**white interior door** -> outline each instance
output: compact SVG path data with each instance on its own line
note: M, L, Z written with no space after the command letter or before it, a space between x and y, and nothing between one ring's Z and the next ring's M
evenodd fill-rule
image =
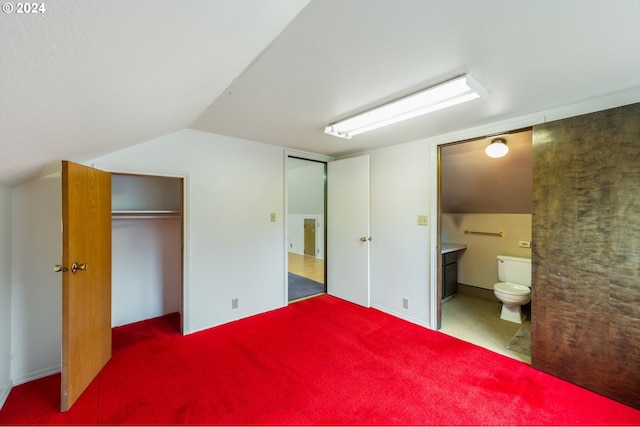
M327 292L331 295L366 307L370 307L370 278L369 274L370 248L369 199L369 155L363 155L328 163L327 182Z

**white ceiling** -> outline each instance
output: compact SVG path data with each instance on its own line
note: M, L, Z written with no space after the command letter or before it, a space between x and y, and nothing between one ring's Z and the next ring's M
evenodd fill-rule
M124 1L59 0L45 3L47 11L39 15L1 14L0 23L0 183L11 185L22 181L50 162L62 158L83 161L187 127L324 154L336 155L405 142L490 123L640 87L640 0L547 0L525 1L501 0L310 0L281 0L148 0ZM336 120L467 72L472 74L489 92L488 97L358 136L348 141L325 135L322 128Z
M84 161L188 127L274 39L306 4L309 0L63 0L44 1L46 12L36 15L0 14L0 184L11 184L23 181L50 162L61 159Z

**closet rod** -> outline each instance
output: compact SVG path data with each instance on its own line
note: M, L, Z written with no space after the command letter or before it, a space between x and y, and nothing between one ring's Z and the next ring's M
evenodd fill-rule
M181 213L178 211L144 211L116 211L112 212L112 219L160 219L181 218Z
M466 229L464 231L465 234L475 234L479 235L496 236L503 237L504 233L503 231L495 232L489 232L473 231Z
M180 215L115 215L111 217L113 218L111 219L168 219L181 218Z

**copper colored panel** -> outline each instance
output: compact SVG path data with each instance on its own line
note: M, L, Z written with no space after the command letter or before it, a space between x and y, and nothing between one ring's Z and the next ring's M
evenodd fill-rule
M640 103L535 126L533 131L532 256L532 365L537 368L632 406L640 409L640 264Z

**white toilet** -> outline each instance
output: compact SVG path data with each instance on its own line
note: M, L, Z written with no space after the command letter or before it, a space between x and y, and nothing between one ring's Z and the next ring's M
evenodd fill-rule
M531 294L531 259L527 258L498 255L498 275L500 282L494 285L494 294L502 303L501 319L522 324L524 317L521 311L521 306L529 302Z

